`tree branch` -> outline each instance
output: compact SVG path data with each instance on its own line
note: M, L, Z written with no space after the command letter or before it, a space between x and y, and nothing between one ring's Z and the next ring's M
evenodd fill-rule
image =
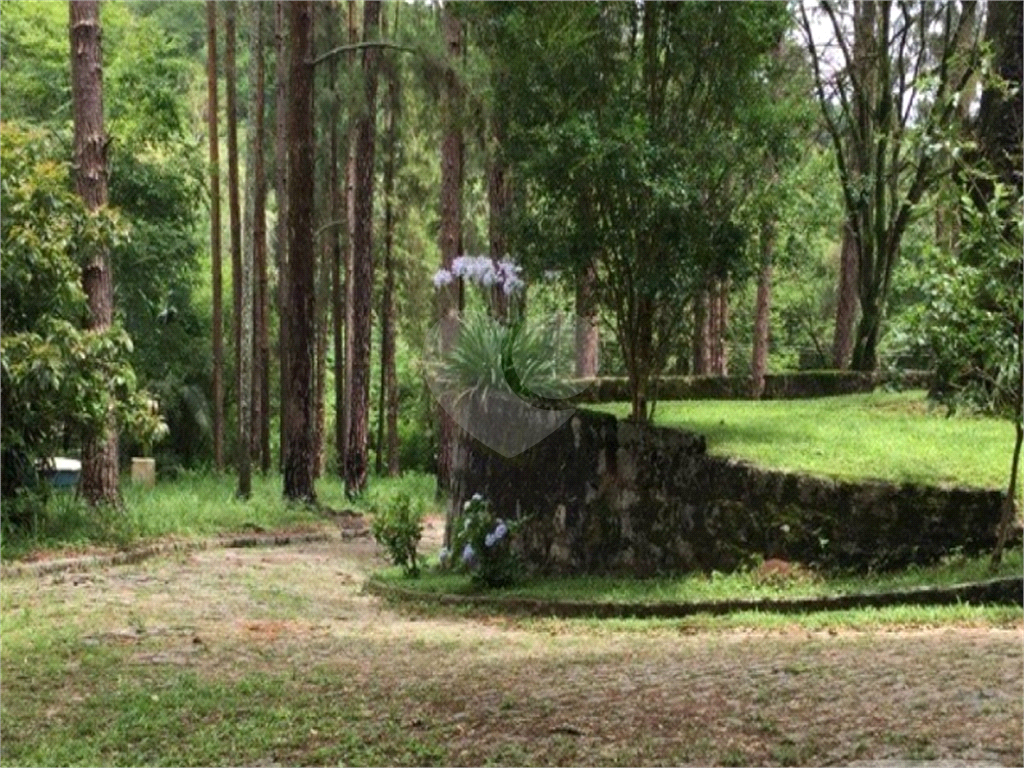
M313 59L312 64L314 66L323 62L340 54L370 48L383 48L395 50L403 52L416 53L416 49L410 48L386 41L368 41L364 42L343 45L330 50Z

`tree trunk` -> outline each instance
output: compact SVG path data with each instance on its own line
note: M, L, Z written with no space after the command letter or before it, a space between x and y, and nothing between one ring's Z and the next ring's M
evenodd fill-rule
M718 371L719 352L718 348L719 334L719 306L718 295L719 285L717 279L712 281L708 291L707 316L707 335L705 341L707 361L707 375L716 375Z
M833 364L836 369L844 370L849 367L853 344L853 335L858 309L858 246L852 225L848 221L844 224L840 258L840 270L836 316L833 344Z
M441 152L440 241L441 266L449 269L458 253L461 241L462 215L462 135L459 116L461 95L453 63L461 58L462 32L460 24L447 5L441 7L441 22L449 65L444 77L441 99L441 117L443 128ZM447 493L450 487L452 458L456 436L456 425L445 409L438 407L439 420L437 469L438 495ZM442 353L452 349L456 341L459 311L458 287L455 280L439 289L439 309ZM445 532L446 543L450 543L450 519Z
M254 336L253 319L253 265L255 261L255 208L256 198L255 167L255 130L247 130L244 227L247 236L241 254L239 276L240 302L239 321L238 402L238 441L236 458L238 478L237 498L248 499L251 495L251 484L253 381L253 340ZM250 63L254 67L255 58Z
M261 474L266 475L270 470L269 421L269 356L267 247L266 224L266 177L264 160L265 130L264 116L265 108L264 90L265 84L263 3L253 0L250 5L250 54L253 59L253 76L252 111L250 117L250 128L255 134L254 172L253 267L255 274L253 313L254 338L253 343L253 393L252 416L253 433L252 442L253 452L258 458Z
M775 221L766 216L761 223L759 244L761 260L756 299L753 346L751 367L752 395L753 399L760 399L764 392L769 340L771 296L771 286L773 266L773 256L775 241Z
M236 2L229 2L223 5L225 12L225 56L224 61L226 88L229 216L229 239L232 275L232 298L233 306L232 325L234 348L234 378L235 400L238 407L238 421L241 422L241 390L244 385L241 368L242 348L242 272L239 167L237 136L237 84L235 58L236 46ZM237 453L235 461L241 461Z
M711 370L711 296L709 288L705 287L698 291L694 304L693 368L693 375L708 375Z
M288 5L290 44L287 110L289 271L286 322L289 347L288 396L286 407L288 426L284 448L284 494L288 499L315 502L314 479L312 475L313 446L312 442L312 372L315 337L315 258L313 246L313 189L309 182L313 178L314 162L312 40L312 0L293 0Z
M365 101L357 125L355 175L355 222L353 246L353 283L354 293L352 337L353 341L352 386L349 395L352 407L345 478L345 494L351 499L365 489L368 466L367 462L371 365L373 290L373 260L372 241L377 82L379 49L371 47L362 50ZM378 39L381 7L379 0L366 0L364 6L363 41Z
M387 123L386 130L387 152L384 168L384 238L384 281L381 311L381 372L376 461L376 472L379 477L383 472L386 457L388 476L397 476L399 472L397 421L398 399L395 351L395 314L394 301L395 279L393 256L393 245L395 224L393 205L395 166L397 161L397 133L400 105L400 84L396 61L393 56L388 60Z
M990 566L993 570L997 568L1001 561L1002 553L1006 544L1016 511L1016 481L1019 473L1021 449L1024 438L1024 427L1019 411L1014 422L1016 436L1011 467L1010 479L1007 494L1004 500L999 527L996 546L992 554Z
M314 448L313 474L316 479L320 477L325 464L326 402L326 386L327 350L329 338L329 318L331 288L330 275L333 250L330 238L333 229L330 225L331 205L329 185L331 178L330 168L325 165L320 208L323 221L320 227L322 242L314 245L319 256L316 267L316 335L314 365Z
M504 128L495 118L492 122L492 137L489 158L488 181L488 193L489 215L488 225L489 255L495 264L508 256L507 237L508 199L508 170L502 152ZM491 308L496 319L505 320L508 314L508 297L500 285L494 285L491 290Z
M103 119L102 38L98 3L94 0L69 2L69 20L72 78L75 176L77 192L91 213L107 205L106 137ZM104 431L96 437L84 440L79 492L90 505L118 504L118 435L115 414L110 410ZM83 269L83 288L87 297L89 312L86 328L90 331L101 332L110 328L113 320L113 290L109 254L105 248L91 254Z
M651 320L653 309L650 298L638 298L637 304L635 332L631 334L632 338L632 346L628 350L628 365L631 394L631 418L637 421L647 421L652 373L654 365L653 334L653 327Z
M216 43L217 39L216 0L207 0L207 35L208 55L207 70L208 104L207 110L210 170L211 261L212 281L213 389L214 410L213 419L214 463L217 471L223 470L224 462L223 445L224 423L223 370L223 325L219 160Z
M1009 92L1001 88L988 87L984 89L978 114L977 136L980 150L1002 182L1015 188L1019 195L1024 189L1024 179L1020 173L1022 124L1024 117L1024 48L1024 6L1020 3L993 2L988 4L985 37L993 51L993 69L1014 89Z
M331 263L331 311L334 358L333 362L335 405L335 428L334 441L336 457L333 469L338 477L343 477L346 435L344 418L345 382L345 344L343 322L345 310L342 275L342 241L347 235L347 227L342 220L346 215L343 209L339 169L339 126L342 120L341 99L336 89L338 64L336 58L329 63L332 96L329 147L331 218L336 224L331 239L332 246Z
M599 335L597 305L595 293L596 274L594 262L589 262L576 277L575 294L576 333L575 346L576 357L575 366L575 377L580 378L592 378L597 376L599 360Z
M715 353L714 366L714 374L724 377L728 375L728 346L727 342L729 317L729 307L728 303L730 286L730 281L727 277L716 282L716 293L714 297L715 305L715 321L714 344Z
M251 497L251 466L253 449L259 449L259 441L255 439L261 412L260 391L260 378L257 371L260 351L257 329L259 325L259 287L256 275L265 244L262 153L263 128L262 123L263 89L261 12L259 3L253 2L247 5L250 54L248 78L251 96L247 133L246 162L245 231L247 236L241 262L241 342L239 408L238 496L245 499Z
M339 454L339 473L343 480L347 472L347 456L349 448L352 414L352 385L354 306L354 250L356 212L355 195L355 156L356 136L354 120L350 118L346 144L347 151L345 173L346 205L346 236L344 265L345 317L344 327L343 384L344 394L342 402L341 447ZM347 0L349 46L354 46L358 41L358 29L355 0ZM347 54L351 80L356 81L356 58L354 49Z
M317 327L315 369L315 453L314 474L318 479L326 468L327 386L327 356L328 346L333 334L334 282L340 222L335 218L337 193L336 148L339 97L337 92L336 59L331 59L327 64L327 90L330 95L327 128L322 131L322 142L327 144L318 150L318 156L326 159L323 165L323 183L319 191L320 197L319 215L321 223L317 230L321 238L317 246L320 256L317 281ZM326 50L332 50L339 44L337 32L340 19L339 6L332 2L323 7L323 25L327 28Z
M285 446L289 432L288 423L289 410L287 406L289 399L290 346L288 337L289 291L288 179L288 147L287 140L288 76L289 70L286 39L286 4L284 0L277 0L275 7L276 92L275 97L275 193L277 205L276 240L277 244L276 253L278 277L277 303L279 323L279 333L278 342L280 407L279 412L280 469L284 472L285 460Z

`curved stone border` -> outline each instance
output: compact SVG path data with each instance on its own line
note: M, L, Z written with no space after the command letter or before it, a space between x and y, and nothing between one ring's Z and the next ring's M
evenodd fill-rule
M967 602L974 604L1024 605L1024 577L1007 577L943 587L925 587L881 593L868 593L825 596L813 598L752 600L740 599L700 602L626 603L539 599L483 595L433 594L391 586L372 577L365 582L365 589L374 595L410 602L436 603L444 605L497 608L507 612L561 618L589 617L608 618L679 618L702 613L719 615L743 611L756 611L785 614L905 605L949 605Z
M82 572L97 568L133 564L158 556L218 548L241 548L265 546L281 546L293 544L330 541L332 537L325 532L310 533L249 534L192 540L161 542L124 551L110 553L32 562L24 562L0 566L0 579L23 576L40 576L57 573Z

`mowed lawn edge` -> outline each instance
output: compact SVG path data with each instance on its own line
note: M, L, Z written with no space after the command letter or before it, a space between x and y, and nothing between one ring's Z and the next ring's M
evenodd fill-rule
M658 402L655 406L653 424L705 435L709 454L736 458L766 468L849 481L879 481L939 486L956 486L1003 490L1008 486L1014 434L1011 421L959 413L951 416L929 404L923 390L896 392L877 391L872 393L813 399L748 401L716 400ZM613 403L587 407L625 417L630 410L627 403Z

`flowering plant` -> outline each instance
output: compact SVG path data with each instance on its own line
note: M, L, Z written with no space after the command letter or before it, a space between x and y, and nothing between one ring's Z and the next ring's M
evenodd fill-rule
M508 259L497 260L487 256L459 256L454 259L450 268L441 268L433 275L433 283L437 290L458 278L463 278L468 282L477 284L485 288L497 287L507 296L522 290L524 283L520 275L522 267Z
M513 582L519 573L519 562L512 548L512 539L522 521L508 521L494 516L487 501L478 493L464 504L462 514L455 522L451 550L443 549L440 558L442 566L470 573L474 582L490 588L505 586Z

